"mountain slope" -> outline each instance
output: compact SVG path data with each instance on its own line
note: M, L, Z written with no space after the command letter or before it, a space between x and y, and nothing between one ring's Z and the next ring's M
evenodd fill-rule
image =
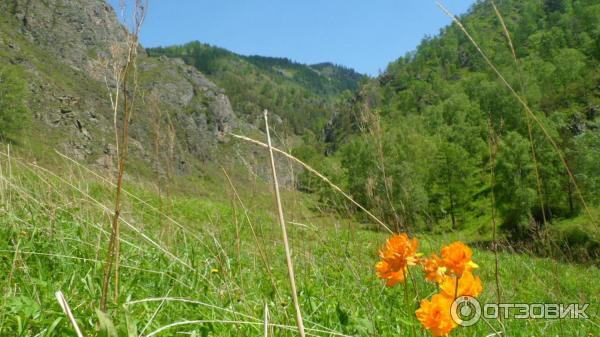
M263 109L268 109L279 117L293 133L301 134L307 130L320 134L322 127L333 114L335 98L346 90L353 91L358 88L358 83L364 77L352 70L331 64L308 66L293 62L288 59L257 56L241 56L224 49L197 42L192 42L184 45L149 49L149 54L153 56L165 56L183 59L188 64L194 66L216 83L224 88L231 99L235 112L247 121L259 123Z
M359 201L389 220L398 224L438 230L468 228L490 234L492 192L503 229L515 237L528 237L548 223L580 215L585 218L585 238L598 226L589 217L577 189L590 207L599 203L600 121L599 115L600 97L600 5L595 1L501 1L499 7L511 35L519 65L515 64L502 27L490 1L480 1L461 19L481 47L516 90L523 95L543 128L525 113L522 106L491 70L461 30L455 25L444 28L439 36L425 39L416 51L393 62L381 76L364 85L359 94L349 101L354 114L340 114L329 123L330 147L342 149L336 153L341 162L340 181ZM577 187L572 181L546 133L551 136L576 179ZM531 150L530 137L533 141L534 155Z
M56 148L78 159L108 167L114 156L113 118L109 93L113 88L111 65L111 52L124 48L125 31L111 7L102 1L91 0L65 1L17 1L0 3L0 62L22 69L31 93L28 103L34 116L32 130L25 130L23 137L30 147L40 149L35 155L43 158L48 149ZM157 124L164 130L170 123L175 135L171 161L177 163L178 172L189 172L196 162L212 157L219 140L225 132L236 125L236 118L228 100L223 91L198 71L178 60L151 58L142 49L138 61L138 82L143 97L137 97L136 109L131 131L133 159L148 163L155 157L152 145L157 136L153 130Z

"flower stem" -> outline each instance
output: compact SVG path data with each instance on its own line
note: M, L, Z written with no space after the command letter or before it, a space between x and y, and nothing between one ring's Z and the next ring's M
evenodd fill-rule
M406 270L403 270L404 284L404 296L405 306L407 307L409 306L408 297L408 288L406 284Z
M416 302L419 303L420 298L419 293L417 288L415 279L413 275L410 271L410 269L406 269L408 270L408 274L411 279L412 283L416 298Z
M412 307L409 302L408 295L407 274L408 266L407 268L403 270L404 282L404 290L405 306L408 313L409 311L409 307L412 311ZM411 336L413 336L414 337L416 333L414 325L411 324ZM414 278L413 280L413 286L416 293L416 286L415 288Z
M457 275L456 279L455 290L454 300L456 300L458 296L458 292L459 282L460 276Z

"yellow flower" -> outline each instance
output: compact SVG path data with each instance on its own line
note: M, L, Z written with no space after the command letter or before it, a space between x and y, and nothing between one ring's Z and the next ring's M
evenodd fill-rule
M447 268L443 265L443 261L436 255L438 254L433 253L430 258L421 260L421 263L424 269L426 275L426 279L431 282L435 282L440 283L442 282L445 276Z
M390 287L393 286L399 282L404 282L405 280L409 265L415 265L418 261L419 254L417 254L418 241L415 239L409 239L408 235L404 233L399 235L394 235L388 239L386 243L381 249L379 253L381 260L376 265L377 276L382 279L386 280L386 286Z
M211 273L217 273L220 271L218 269L214 268L212 270L211 268Z
M470 271L465 271L462 276L458 280L458 291L456 291L456 277L446 277L440 285L441 293L445 296L453 300L456 297L465 296L478 297L482 291L482 286L481 281L479 277L474 277Z
M435 337L442 336L447 336L457 325L451 317L451 308L453 300L441 294L432 295L431 301L424 299L420 301L420 308L416 310L416 314L417 318L425 328L431 332Z
M470 271L479 267L471 260L472 254L472 250L468 246L463 243L459 241L451 244L442 248L442 261L448 272L460 277L465 271Z

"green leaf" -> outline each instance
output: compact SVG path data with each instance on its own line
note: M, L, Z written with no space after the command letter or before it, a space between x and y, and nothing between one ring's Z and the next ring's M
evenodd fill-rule
M126 314L126 319L127 333L128 337L138 337L137 324L136 320L132 318L128 311Z
M338 303L336 306L336 311L338 318L339 321L342 326L344 326L348 325L349 320L349 316L347 312L341 308L340 304Z
M44 333L44 337L48 337L52 335L53 332L61 321L63 320L63 317L59 317L53 322L47 330L45 334Z
M112 321L109 316L105 313L99 310L95 310L98 317L99 323L99 335L97 336L104 337L118 337L118 334L116 329Z

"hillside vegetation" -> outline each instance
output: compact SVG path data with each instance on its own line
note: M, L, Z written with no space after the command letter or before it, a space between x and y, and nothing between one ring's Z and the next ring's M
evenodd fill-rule
M311 66L296 63L288 59L258 56L242 56L224 49L197 42L192 42L184 45L148 49L148 53L153 56L165 56L183 59L186 63L195 67L224 89L230 98L235 111L250 122L254 122L262 116L262 111L267 108L282 119L291 134L300 134L311 132L319 135L326 122L332 117L337 96L346 91L356 91L363 76L350 69L328 63L324 63Z
M335 115L328 147L338 150L325 166L322 155L303 149L306 159L337 176L337 181L363 204L397 226L441 231L466 229L491 234L492 215L495 209L498 224L514 239L536 237L543 241L548 229L554 237L566 219L579 217L566 235L570 243L596 258L600 254L597 228L599 224L592 209L599 203L600 173L600 44L600 5L595 1L499 1L498 7L511 39L510 43L490 0L476 3L462 19L464 25L497 68L532 110L531 116L484 60L456 24L443 29L439 36L426 38L416 50L392 63L383 74L363 86L359 94L347 102L351 113ZM337 201L325 193L321 197L324 203L335 205ZM319 190L314 185L305 189ZM574 178L570 178L565 162ZM509 44L514 45L514 57Z

